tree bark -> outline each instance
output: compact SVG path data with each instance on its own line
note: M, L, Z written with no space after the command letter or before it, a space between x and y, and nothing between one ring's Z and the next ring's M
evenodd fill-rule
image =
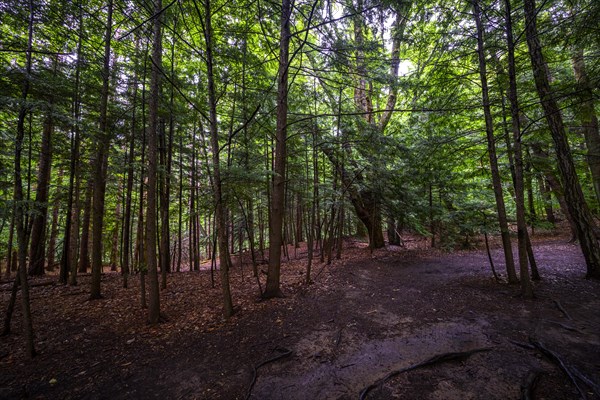
M46 243L46 233L50 179L52 156L52 137L54 126L52 112L52 106L51 104L44 121L41 146L37 185L33 218L30 238L29 267L29 274L33 276L39 276L44 274L45 255Z
M515 270L510 237L502 188L502 184L498 166L494 133L493 122L490 106L488 85L487 78L487 67L485 57L483 32L483 27L481 21L481 11L479 5L478 0L473 0L474 17L477 28L477 35L479 66L479 71L482 89L482 98L485 121L488 153L493 187L496 203L499 224L502 240L508 279L509 283L515 283L518 281Z
M60 202L60 197L57 193L54 200L52 210L52 215L50 229L50 234L48 244L46 259L46 269L49 271L54 271L55 263L56 245L58 233L58 221ZM56 182L57 187L62 187L62 179L63 173L62 169L58 172L57 184Z
M103 256L102 239L107 170L108 154L110 142L110 134L107 121L109 91L110 71L111 44L112 32L113 0L108 1L107 19L105 35L103 67L102 70L102 88L101 93L99 129L96 140L96 157L94 161L93 190L92 219L92 276L90 292L90 299L98 299L102 298L101 291L101 278L103 263Z
M67 210L66 223L63 242L63 249L60 266L59 282L66 284L68 279L70 285L75 286L77 283L76 277L77 271L77 256L76 252L77 248L77 238L79 235L79 215L80 207L79 203L80 175L80 147L81 139L80 130L81 98L80 91L82 56L82 43L84 30L83 19L83 7L81 1L79 1L77 56L75 75L75 81L73 89L72 112L74 122L74 126L71 133L71 154L69 177L69 187L67 197Z
M538 176L538 186L540 187L541 195L543 200L546 217L546 221L554 226L556 222L556 217L555 219L552 203L552 199L551 199L549 186L544 176Z
M508 73L509 79L508 96L510 104L513 136L514 174L518 244L519 268L521 290L521 294L528 299L534 296L528 268L528 255L527 246L528 240L527 223L525 213L524 178L523 152L521 142L520 110L518 100L515 59L514 52L515 43L513 37L512 25L511 4L510 0L505 0L505 26L508 54ZM477 0L474 0L477 15L479 13Z
M30 86L30 82L32 67L32 47L33 39L34 7L33 0L29 0L29 7L28 41L26 55L26 74L22 88L21 101L17 123L17 127L15 140L14 179L15 183L14 190L15 214L15 222L17 235L18 251L18 267L19 283L21 286L21 301L23 320L23 325L26 353L32 359L36 354L34 343L34 332L30 304L29 287L26 267L27 245L27 240L25 219L26 207L24 200L21 173L21 163L24 133L24 123L28 111L27 102Z
M278 74L277 113L274 164L274 174L272 183L269 225L269 261L267 282L264 294L265 298L279 297L283 296L280 287L281 247L283 243L282 233L284 214L286 163L287 156L286 151L287 129L288 95L289 49L291 36L290 23L292 8L291 0L282 0L282 7L280 27L279 64Z
M560 109L550 87L548 67L544 58L537 28L535 0L524 0L524 6L526 25L526 36L533 73L536 87L554 143L559 168L564 186L567 205L576 227L577 234L587 267L586 277L600 279L600 247L594 233L594 222L590 211L585 201L573 161Z
M220 170L220 160L218 136L218 119L216 107L217 100L213 68L214 67L213 50L214 40L212 26L212 12L210 0L204 0L204 6L205 18L204 33L206 48L206 57L210 127L210 139L212 150L213 172L213 179L212 179L215 208L215 222L219 260L221 287L223 299L224 315L228 319L233 313L233 306L230 289L229 270L231 263L229 255L228 237L226 215L226 210L222 190L222 182Z
M16 209L14 204L12 210L11 218L11 222L9 228L9 237L8 241L7 250L6 265L5 276L7 280L10 278L11 271L11 267L13 263L13 255L15 223L15 217Z
M158 114L159 110L160 82L160 68L162 64L162 41L160 12L162 8L162 0L154 0L154 12L152 58L149 105L149 127L147 136L148 156L148 178L146 220L146 241L145 245L148 280L149 303L148 310L148 323L157 324L160 318L160 297L157 267L157 190L158 158L157 141L159 126Z
M129 134L129 147L127 155L127 176L125 194L125 202L123 226L123 245L121 250L123 287L128 288L128 278L131 270L130 263L131 259L130 256L131 252L132 198L134 178L135 142L137 118L138 77L137 68L134 71L132 86L133 91L132 96L132 104L131 127ZM136 53L138 52L139 42L139 38L136 42Z
M160 259L161 281L161 288L166 290L167 282L167 273L171 271L170 267L171 261L171 253L169 217L171 178L173 139L175 128L174 101L174 88L171 84L170 92L169 109L169 121L168 138L166 133L162 135L163 141L161 148L161 163L162 167L161 180L161 193L160 210L161 214ZM171 47L171 77L174 78L175 58L175 37L173 36ZM175 19L174 23L174 30L177 23Z
M79 255L79 273L86 273L90 267L89 243L91 216L91 212L93 192L93 181L89 180L87 183L86 195L84 204L80 246Z

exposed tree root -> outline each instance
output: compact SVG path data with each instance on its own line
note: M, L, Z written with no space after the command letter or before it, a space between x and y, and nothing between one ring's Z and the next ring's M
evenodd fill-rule
M509 342L519 347L530 350L535 350L535 346L532 345L527 343L517 341L510 339L508 339Z
M397 370L391 372L387 375L374 383L366 387L360 392L359 399L362 400L366 399L369 392L381 385L391 378L405 372L428 366L435 364L453 361L461 361L466 359L476 353L483 352L491 350L491 348L481 348L463 352L455 352L439 354L419 363Z
M582 373L575 367L571 367L571 371L574 376L578 378L583 382L587 384L596 394L600 396L600 385L593 381Z
M253 377L249 387L247 391L245 399L247 400L250 398L252 390L256 382L257 378L257 372L259 368L265 365L270 363L290 356L293 352L290 350L283 348L276 348L275 350L281 354L279 354L259 363L255 366L253 366Z
M534 400L534 391L541 375L541 371L537 370L533 370L535 371L530 371L525 380L521 386L521 400Z
M557 300L553 300L553 301L557 307L563 314L567 319L572 320L571 316L569 314L564 308L561 303Z
M569 367L557 353L552 350L548 349L545 345L540 342L530 338L530 343L549 359L560 367L563 372L567 375L579 393L582 399L587 399L586 394L577 381L578 378L598 393L599 386L589 378L582 374L581 372L574 368Z

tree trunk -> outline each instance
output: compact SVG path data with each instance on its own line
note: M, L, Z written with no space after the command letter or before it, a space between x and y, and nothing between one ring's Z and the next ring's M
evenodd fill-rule
M175 129L174 100L174 88L171 84L170 94L169 113L169 123L168 138L166 133L162 135L163 141L161 148L161 163L162 167L161 180L161 200L160 204L161 210L161 219L160 254L161 288L166 290L167 282L167 273L170 272L171 254L169 216L170 200L170 190L171 184L170 180L172 161L173 139ZM175 58L175 36L171 46L171 77L174 78ZM176 27L176 19L174 22L174 30Z
M39 276L44 274L45 255L46 243L46 231L51 168L52 158L52 137L54 126L52 112L52 106L51 104L47 116L44 121L39 164L38 177L35 201L33 209L33 217L30 241L29 263L29 274L33 276Z
M279 297L283 295L280 288L280 276L282 236L284 213L286 164L287 156L286 152L287 130L288 94L289 50L291 36L290 21L292 10L292 2L288 0L282 0L282 7L280 25L279 66L278 74L277 111L276 133L275 137L274 174L272 183L269 228L269 262L267 282L264 294L265 298Z
M98 299L102 298L101 291L101 278L103 263L103 256L102 239L107 170L108 154L110 142L110 133L107 119L110 75L110 65L112 30L113 0L108 1L107 19L105 35L103 68L102 71L102 86L100 108L100 114L99 129L96 140L96 157L94 163L93 188L92 221L92 276L90 292L90 299Z
M210 139L212 150L213 174L212 184L215 207L215 224L219 257L221 286L224 310L224 317L229 318L233 313L233 306L230 289L229 270L231 263L229 255L228 237L226 215L226 206L224 202L222 190L222 183L220 171L220 160L218 134L218 119L216 107L217 103L217 99L214 79L213 64L213 46L214 42L212 26L212 13L210 0L205 0L205 19L204 34L206 46L206 59L208 87L210 130Z
M494 133L493 121L490 106L485 55L483 37L484 30L481 21L481 15L478 0L473 0L474 16L477 27L478 57L479 59L479 71L482 89L482 98L486 129L487 144L493 188L496 202L497 211L505 258L508 279L509 283L515 283L518 281L515 270L510 237L503 194L501 179L498 166Z
M521 143L520 110L518 100L514 48L515 44L513 39L511 5L510 0L505 0L505 13L506 35L508 54L508 73L509 79L508 96L510 104L513 136L514 174L518 243L519 269L521 288L521 294L527 298L532 298L534 294L529 274L528 266L527 249L528 240L527 223L525 213L523 152ZM480 14L479 6L476 0L474 0L475 14ZM483 32L478 16L479 29ZM483 54L483 47L481 51Z
M538 176L538 186L540 187L541 195L543 200L546 217L546 221L550 223L554 226L556 222L553 209L549 186L544 176Z
M577 234L587 267L587 278L600 279L600 247L594 233L594 224L591 213L584 198L574 165L561 114L560 109L552 92L549 81L549 71L543 55L537 29L535 0L525 0L524 5L526 24L526 35L536 88L547 120L554 143L560 171L565 190L565 198L576 227Z
M83 9L81 1L79 1L77 56L75 75L75 83L73 88L72 113L74 122L74 126L71 135L71 154L69 177L69 187L67 197L67 210L66 223L63 242L63 249L60 266L59 282L66 284L69 279L69 284L73 286L77 284L76 273L77 275L77 239L79 236L79 213L80 207L79 203L80 175L80 149L81 139L80 130L81 98L80 91L82 56L82 43L84 31L83 18Z
M132 100L131 129L129 133L129 147L127 155L127 177L125 193L125 202L123 226L123 245L121 250L123 287L128 288L128 279L130 272L131 236L131 230L132 220L131 216L132 210L132 198L134 178L135 140L137 117L137 113L138 76L136 67L134 74L132 86L133 91ZM136 40L136 54L139 46L139 40Z
M180 272L181 268L182 258L182 238L183 230L182 232L183 220L183 135L180 134L179 139L179 183L178 196L179 202L178 207L178 241L176 271Z
M162 8L162 0L155 0L154 7L153 40L149 108L149 126L147 138L148 154L148 180L146 218L146 258L148 277L149 294L148 323L157 324L160 318L160 297L157 267L157 190L158 158L157 141L159 126L159 121L160 73L159 69L162 64L162 45L160 12Z
M83 216L81 237L79 255L79 273L86 273L90 267L89 245L89 241L91 217L91 212L93 192L93 181L89 180L87 184L86 195L83 212Z
M116 200L116 205L114 217L115 221L115 225L113 228L111 240L110 261L110 266L112 272L117 271L117 267L119 258L119 240L120 224L122 216L122 186L120 185Z
M60 198L58 194L55 197L53 206L52 210L52 214L50 230L50 234L46 258L46 269L49 271L54 271L55 264L56 246L57 239L58 233L58 220L60 204ZM62 184L62 179L63 173L62 168L59 172L57 180L57 187L61 188Z
M26 267L27 245L27 240L25 220L26 206L24 200L21 173L21 162L24 134L24 122L28 111L27 104L27 100L29 92L32 67L32 52L34 13L34 5L32 0L29 0L29 7L28 42L26 56L26 74L23 85L16 132L15 143L14 174L14 182L15 222L17 235L18 251L18 272L21 289L21 301L23 320L23 325L26 353L32 359L35 355L33 324L30 307L29 287Z
M8 241L7 250L6 265L5 276L7 280L10 278L11 271L11 267L13 263L14 232L15 228L15 217L16 209L13 204L11 218L11 222L9 228L9 237Z

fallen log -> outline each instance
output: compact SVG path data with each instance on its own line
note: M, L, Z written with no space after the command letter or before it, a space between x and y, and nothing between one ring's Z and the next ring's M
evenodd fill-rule
M400 374L406 372L435 364L453 361L462 361L477 353L482 352L490 351L492 348L480 348L462 352L454 352L439 354L419 363L397 370L391 372L384 377L378 380L374 383L366 387L360 392L359 399L364 400L370 391L385 383L387 380Z

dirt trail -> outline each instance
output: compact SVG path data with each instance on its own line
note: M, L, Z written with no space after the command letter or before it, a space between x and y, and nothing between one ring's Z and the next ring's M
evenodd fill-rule
M36 309L38 325L47 328L39 333L43 355L31 362L19 354L20 338L15 334L0 345L0 398L133 399L244 399L253 377L253 366L290 349L292 355L260 366L250 399L357 399L361 390L391 372L440 354L490 348L459 362L443 363L400 374L369 392L368 399L519 399L522 384L532 371L541 371L535 399L576 399L581 397L559 368L538 351L515 344L537 339L595 382L600 382L600 283L583 279L584 262L577 247L555 240L534 244L543 280L535 285L536 300L518 298L518 288L493 282L484 252L429 253L390 248L371 254L361 249L349 249L346 258L329 267L316 266L317 281L308 287L302 284L304 264L284 266L284 288L288 298L256 303L256 287L250 278L233 283L238 313L229 321L219 320L219 289L206 289L207 275L174 274L169 289L162 294L164 307L171 320L155 329L143 325L144 312L132 306L138 300L135 290L121 291L116 277L107 276L107 299L102 303L84 303L82 289L57 288L37 299L46 299L45 309ZM600 399L600 395L579 381L587 399ZM106 311L121 306L125 311L106 319ZM59 314L53 304L68 304ZM557 307L559 303L571 320ZM502 255L497 251L494 256L497 261Z
M577 393L562 380L561 372L533 351L527 351L514 345L509 340L526 342L532 337L544 342L597 379L600 368L600 354L597 283L579 281L581 261L574 246L549 243L538 245L537 250L545 281L537 285L538 300L528 301L516 297L518 289L496 285L490 279L485 257L482 253L467 252L435 258L424 257L417 260L407 260L389 253L366 263L362 261L348 264L335 276L335 280L346 280L346 284L311 302L306 320L314 320L314 329L292 345L296 358L265 368L253 392L256 399L336 399L357 398L361 390L389 373L443 353L468 351L479 348L491 348L489 352L474 355L463 363L442 365L408 373L392 380L368 398L471 399L507 399L520 397L520 385L530 371L544 371L551 376L542 380L547 387L554 386L543 398L577 398ZM561 298L577 316L569 322L557 308L553 300ZM320 312L325 304L335 304L334 315Z

